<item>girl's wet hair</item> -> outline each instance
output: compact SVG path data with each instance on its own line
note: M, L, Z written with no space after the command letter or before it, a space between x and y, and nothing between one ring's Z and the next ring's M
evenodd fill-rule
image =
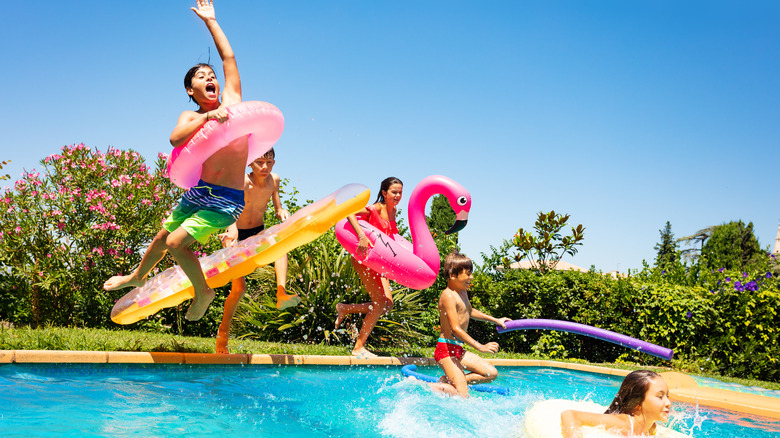
M455 251L453 251L446 256L444 261L443 272L447 279L453 276L458 276L461 272L465 271L470 273L473 272L473 263L471 259L464 255Z
M661 377L658 373L648 370L638 370L630 373L625 377L618 392L609 407L604 414L626 414L631 415L643 401L650 386L655 379Z
M214 70L213 66L207 63L199 63L188 70L184 78L184 82L185 90L192 87L192 80L194 76L200 68L205 67L209 68L216 74ZM189 96L189 100L192 101L192 96Z
M390 186L394 184L399 184L403 187L403 184L401 180L395 177L389 177L384 179L381 183L379 192L376 199L375 203L385 204L385 198L382 192L389 190Z

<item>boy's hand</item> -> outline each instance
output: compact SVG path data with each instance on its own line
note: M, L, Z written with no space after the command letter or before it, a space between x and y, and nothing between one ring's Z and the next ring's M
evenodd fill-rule
M282 209L277 212L277 218L281 221L283 222L287 220L288 219L290 215L288 210L284 209Z
M212 120L216 120L220 123L223 123L228 120L229 116L228 112L226 107L221 107L217 109L209 111L206 114L207 121Z
M511 319L504 317L500 318L498 318L495 323L503 328L507 328L506 327L505 323L511 321Z
M237 240L237 231L232 228L228 228L225 232L218 235L218 237L224 247L230 247L234 246Z
M482 344L480 351L484 353L489 353L493 354L497 353L497 352L499 348L499 344L495 342L490 342L486 344Z
M197 8L193 7L191 9L204 21L212 20L215 19L215 13L213 5L213 0L197 0Z

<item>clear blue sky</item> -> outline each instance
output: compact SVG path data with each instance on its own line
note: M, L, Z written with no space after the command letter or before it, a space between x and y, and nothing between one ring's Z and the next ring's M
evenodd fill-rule
M304 198L317 199L347 183L359 182L376 191L380 180L393 174L406 182L406 198L418 181L430 174L447 174L471 191L473 204L468 226L460 233L463 251L474 258L513 235L519 227L531 228L538 210L570 213L572 223L586 226L584 245L570 262L607 271L641 267L642 259L653 261L661 227L669 220L677 237L732 220L753 221L762 248L773 244L780 218L777 195L780 122L780 2L772 1L433 1L217 1L217 16L237 55L245 100L267 100L283 110L287 126L277 146L277 172L300 190ZM3 172L16 178L62 146L82 142L91 147L134 148L149 159L170 150L168 138L181 111L196 108L188 102L181 80L191 64L219 58L204 24L189 8L195 1L176 0L91 1L72 2L34 1L5 4L0 35L5 43L1 158L13 161Z

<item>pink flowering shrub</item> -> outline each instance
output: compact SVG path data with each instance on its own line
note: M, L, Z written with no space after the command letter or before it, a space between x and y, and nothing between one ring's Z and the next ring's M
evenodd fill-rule
M115 301L129 290L106 292L102 290L102 283L111 276L130 272L139 261L144 249L161 227L161 222L176 203L181 191L163 176L165 156L158 156L154 168L148 167L142 156L131 150L124 151L109 147L105 153L80 144L63 147L60 153L53 154L41 160L41 170L28 171L12 187L0 192L0 284L3 289L0 305L0 319L17 323L66 325L111 326L109 315ZM170 267L170 260L164 260L160 268Z

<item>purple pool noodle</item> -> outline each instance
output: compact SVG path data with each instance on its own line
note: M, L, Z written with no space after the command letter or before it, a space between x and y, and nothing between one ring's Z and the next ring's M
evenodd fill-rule
M522 319L509 321L505 324L507 328L497 327L499 333L516 330L543 329L568 332L587 336L603 340L652 355L670 361L673 355L673 350L610 331L582 324L565 321L542 319Z

